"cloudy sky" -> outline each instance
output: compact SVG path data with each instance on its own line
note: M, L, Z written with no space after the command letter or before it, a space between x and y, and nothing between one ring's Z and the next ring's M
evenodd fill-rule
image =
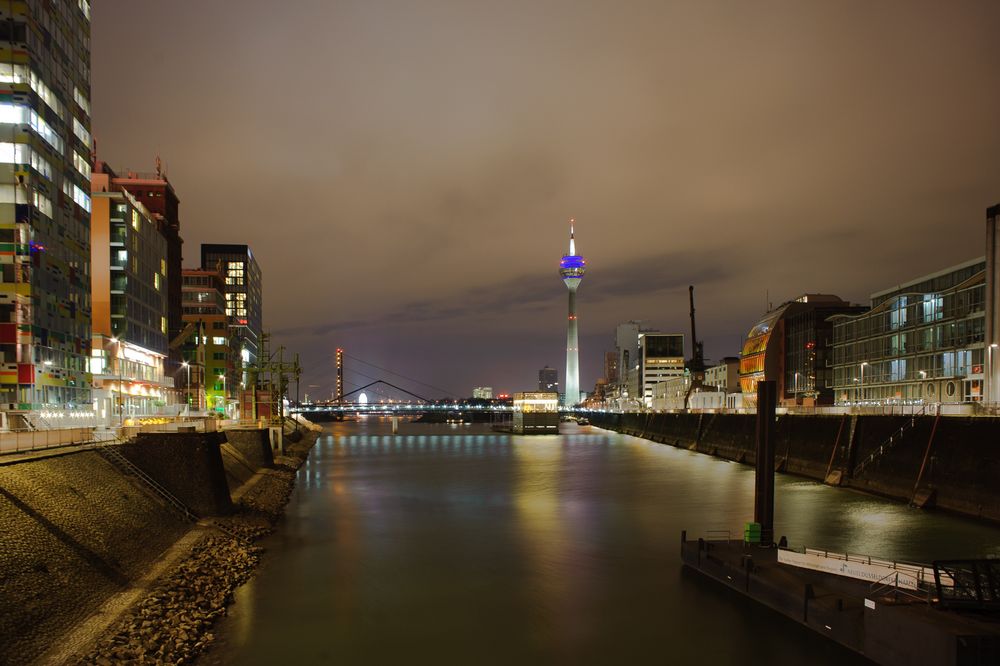
M234 0L225 2L96 0L93 11L93 126L100 158L117 167L149 170L159 154L180 197L186 266L197 266L200 242L249 243L264 270L265 325L278 342L301 353L312 395L330 394L334 349L462 396L479 384L509 391L531 389L543 364L564 369L566 295L555 270L567 244L567 218L576 217L578 248L589 264L579 295L582 389L594 385L616 322L637 318L663 330L688 332L687 284L696 284L699 332L712 359L737 352L742 336L766 307L806 292L828 292L859 302L878 289L983 254L985 208L1000 199L1000 3L918 1L756 2L436 1ZM349 388L386 374L349 360ZM395 377L403 385L432 395L435 390Z

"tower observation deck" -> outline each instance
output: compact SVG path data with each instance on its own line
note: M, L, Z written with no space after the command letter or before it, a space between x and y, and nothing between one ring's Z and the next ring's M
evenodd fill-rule
M578 326L576 307L576 292L586 271L586 262L584 257L576 254L574 229L575 221L570 219L571 225L569 247L569 253L561 258L559 273L568 290L568 311L565 386L564 405L570 407L580 402L579 367Z

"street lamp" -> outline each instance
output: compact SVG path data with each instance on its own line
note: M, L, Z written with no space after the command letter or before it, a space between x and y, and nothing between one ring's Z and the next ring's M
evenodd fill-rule
M120 338L113 336L109 340L116 345L115 361L116 363L118 379L118 393L120 425L123 426L125 401L124 400L123 387L121 344Z
M186 400L188 411L190 413L191 404L190 387L190 380L191 376L190 363L184 360L181 365L186 369L187 373L185 390Z
M860 364L860 374L861 378L860 383L861 399L862 403L865 397L864 390L864 368L870 364L866 361Z
M988 350L988 364L987 387L989 394L989 402L992 403L997 402L995 394L996 390L994 379L993 352L998 347L998 343L990 343Z

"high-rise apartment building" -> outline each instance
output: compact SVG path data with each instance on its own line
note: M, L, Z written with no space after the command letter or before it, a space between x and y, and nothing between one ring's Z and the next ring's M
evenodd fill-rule
M164 363L168 349L167 298L167 245L152 214L128 191L110 187L115 174L99 162L92 175L93 205L91 224L91 255L92 319L93 337L91 367L94 383L94 402L100 416L124 418L157 414L168 401L174 384L173 377L164 373Z
M179 230L179 200L173 187L167 178L157 157L155 171L151 173L141 173L126 169L123 173L112 173L109 189L126 190L142 204L155 221L158 229L166 244L166 290L168 339L172 340L179 335L184 326L182 312L182 241ZM182 360L179 350L171 349L166 370L169 376L176 376ZM98 162L94 170L111 172L106 166Z
M201 267L210 270L218 270L223 274L225 285L226 313L229 318L230 336L243 368L257 364L262 337L262 277L261 270L249 246L230 244L202 244L201 249Z
M87 0L53 2L8 2L0 6L0 213L0 245L3 249L0 277L0 404L4 409L92 410L91 378L89 372L91 337L90 216L91 137L90 132L90 9Z

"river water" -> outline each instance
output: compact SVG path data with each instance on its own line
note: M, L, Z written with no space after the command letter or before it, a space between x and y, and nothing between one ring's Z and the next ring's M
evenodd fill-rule
M737 531L752 517L754 469L596 428L577 428L558 436L520 437L490 432L486 427L403 424L395 437L386 422L370 421L332 424L325 429L300 473L283 522L264 543L268 551L257 577L241 588L202 664L628 664L632 663L723 664L844 664L867 663L829 641L680 567L680 531L695 537L716 528ZM788 536L790 544L914 561L1000 554L998 528L780 474L776 484L776 534Z

